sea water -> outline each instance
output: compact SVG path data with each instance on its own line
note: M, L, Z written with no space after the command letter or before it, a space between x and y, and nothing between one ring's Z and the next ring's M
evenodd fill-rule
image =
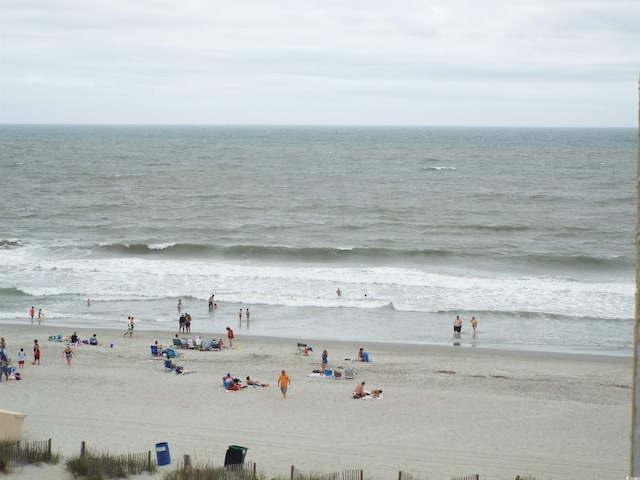
M314 344L324 339L451 345L632 354L635 280L634 230L637 133L632 129L135 126L4 126L0 127L0 322L30 324L29 307L43 308L45 324L59 326L62 334L77 328L125 329L127 316L134 315L138 328L178 332L178 299L193 319L192 332L207 337L223 336L226 325L243 334L285 337ZM460 340L453 337L452 322L458 314L464 321ZM471 335L470 316L478 317L478 334ZM210 311L207 300L213 293L218 308ZM250 323L243 317L246 307L251 311Z

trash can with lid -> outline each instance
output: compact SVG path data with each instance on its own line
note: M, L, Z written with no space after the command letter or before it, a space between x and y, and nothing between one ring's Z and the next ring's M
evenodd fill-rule
M171 460L170 459L170 454L168 444L169 443L163 442L161 443L157 443L155 446L158 466L162 466L170 464Z
M224 466L233 465L239 465L244 464L245 457L248 449L249 448L236 445L230 445L226 453Z

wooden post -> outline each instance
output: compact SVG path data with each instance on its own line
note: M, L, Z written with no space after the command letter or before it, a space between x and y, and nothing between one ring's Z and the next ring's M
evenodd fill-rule
M402 480L402 471L399 471L398 476L398 480Z
M51 458L52 454L52 440L50 437L48 440L48 457Z
M81 443L81 449L80 456L83 457L85 456L86 450L86 443L87 442L83 441Z
M363 469L360 469L359 474L359 480L363 480Z
M185 469L187 469L191 467L190 456L186 454L184 456L184 465Z
M636 283L635 306L634 339L634 352L632 416L631 453L631 465L630 476L635 477L640 476L640 377L640 330L640 262L640 148L638 154L638 169L636 181L636 219L635 234L636 256ZM638 123L638 139L640 143L640 95L639 98ZM639 82L639 94L640 92L640 80Z
M147 471L151 472L152 456L151 450L148 450L147 461L147 466L148 464Z
M256 466L255 462L253 463L252 464L252 478L256 478Z
M295 469L294 465L291 465L290 478L290 480L294 480L294 473Z

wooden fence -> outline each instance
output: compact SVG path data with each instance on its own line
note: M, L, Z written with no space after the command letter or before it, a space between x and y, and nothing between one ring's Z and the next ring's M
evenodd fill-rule
M6 443L0 444L0 458L10 467L43 462L46 463L51 461L52 457L52 442L50 438L49 440L41 441Z
M359 469L343 470L343 471L328 473L321 473L305 474L298 470L292 464L291 469L290 480L363 480L363 470Z
M83 440L81 447L80 458L83 463L86 476L102 475L107 478L120 478L130 475L137 475L144 472L154 471L157 465L151 451L118 455L114 455L107 453L100 454L89 450ZM43 441L0 443L0 463L4 462L9 467L29 464L50 463L53 457L52 448L52 439ZM364 480L364 473L362 469L349 469L336 472L305 474L291 464L290 475L290 480ZM258 478L256 464L252 462L247 462L242 464L226 466L228 480L250 480ZM397 480L420 480L422 479L407 472L399 471ZM481 480L478 474L454 477L450 480ZM189 455L184 455L184 467L192 469ZM525 477L515 477L519 480L524 480Z
M102 454L90 451L86 446L84 440L81 445L81 451L80 456L86 476L91 477L100 475L109 478L123 478L129 475L137 475L141 473L153 471L156 467L155 459L153 459L151 450L139 453L131 453L119 455L114 455L107 453Z
M411 474L406 472L400 471L398 475L398 480L421 480L423 477L417 477ZM450 480L479 480L479 474L471 474L473 475L468 475L460 477L455 477Z

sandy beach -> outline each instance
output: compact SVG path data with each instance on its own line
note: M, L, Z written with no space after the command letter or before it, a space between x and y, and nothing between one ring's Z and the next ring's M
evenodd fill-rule
M149 347L156 339L165 346L171 345L171 334L138 330L130 340L115 330L77 330L82 340L96 333L101 345L73 347L77 354L69 369L62 355L64 344L47 340L50 335L74 333L55 327L3 325L0 334L16 367L20 347L28 354L21 381L0 382L0 408L26 414L22 440L52 440L55 451L68 458L79 452L82 440L90 447L115 454L153 450L158 442L168 442L173 465L161 468L155 479L189 453L193 461L222 465L228 445L248 446L246 461L256 462L258 473L287 478L292 464L304 472L329 472L362 467L366 479L393 479L401 471L436 480L479 473L480 478L512 479L519 474L544 479L625 478L629 469L632 358L510 351L463 347L443 347L325 341L308 342L314 351L308 356L297 354L297 343L308 339L282 339L236 336L233 350L209 351L182 350L177 363L195 373L176 375L165 371L162 359L151 356ZM329 366L354 368L356 380L333 380L309 376L320 367L321 350L328 349ZM16 468L11 478L72 479L62 466ZM247 376L271 385L264 388L248 388L234 392L223 391L221 379L228 372L242 380ZM383 389L383 399L355 400L350 397L357 384L364 381L367 389ZM288 372L293 384L285 400L276 384L280 369ZM42 350L41 366L31 365L33 339L38 339ZM362 346L374 360L369 363L353 362Z

